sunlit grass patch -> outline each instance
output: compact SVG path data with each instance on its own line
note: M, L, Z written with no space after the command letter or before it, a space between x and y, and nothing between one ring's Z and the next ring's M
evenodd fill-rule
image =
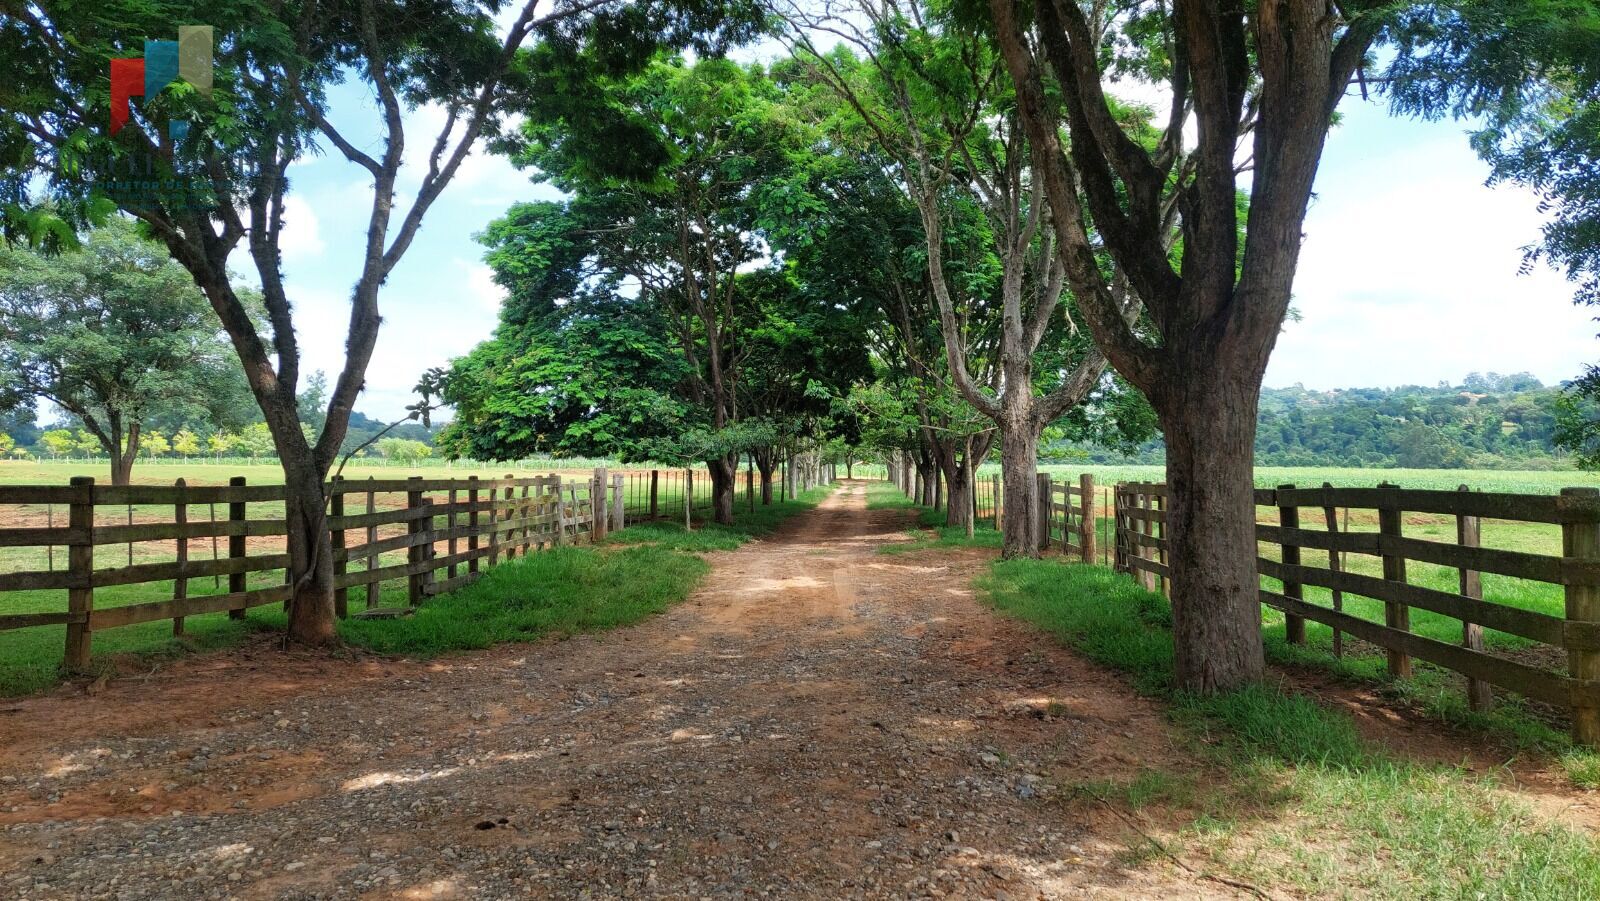
M1128 674L1139 691L1168 701L1175 721L1194 739L1195 763L1208 781L1203 803L1177 789L1196 778L1185 769L1093 789L1109 802L1132 806L1155 803L1189 810L1181 850L1222 872L1269 886L1286 885L1313 896L1481 898L1600 898L1600 849L1590 837L1540 815L1496 781L1447 767L1413 762L1363 740L1348 717L1305 696L1266 685L1206 698L1174 690L1169 606L1165 599L1108 570L1056 561L1016 560L996 563L978 583L996 608L1029 622L1100 663ZM1574 765L1594 778L1586 759Z

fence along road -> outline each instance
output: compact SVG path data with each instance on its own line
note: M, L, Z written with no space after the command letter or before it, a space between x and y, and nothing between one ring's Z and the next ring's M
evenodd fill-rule
M186 616L225 611L239 619L250 608L288 600L287 556L277 538L286 535L283 485L250 486L240 477L220 486L106 486L82 476L67 486L0 486L0 506L48 505L50 525L0 529L0 548L28 551L48 562L48 568L0 573L0 593L28 592L65 593L65 609L0 614L0 630L66 625L63 660L70 671L87 668L95 631L171 618L179 635ZM331 481L328 526L332 543L338 616L348 615L350 589L364 589L367 608L376 607L381 583L404 580L410 605L474 581L484 569L548 546L594 541L622 523L622 477L597 469L593 479L562 480L561 476ZM96 606L96 590L171 582L170 598ZM134 507L171 510L157 521L132 522ZM54 568L56 546L67 547L67 568ZM97 549L126 544L127 555L97 555ZM260 585L260 576L285 571L279 584ZM55 525L54 506L67 507L67 524ZM210 556L193 554L196 540Z
M1390 675L1410 677L1414 657L1466 676L1468 704L1481 711L1492 703L1491 685L1570 711L1575 740L1600 747L1600 488L1568 488L1555 495L1402 489L1389 483L1368 489L1325 486L1305 490L1291 485L1256 491L1256 508L1274 511L1255 527L1263 552L1257 557L1258 574L1279 586L1260 588L1261 603L1283 612L1287 641L1303 646L1307 619L1332 628L1334 654L1343 654L1346 634L1384 649ZM1118 483L1112 491L1110 565L1154 591L1168 592L1167 487L1158 483ZM1089 565L1096 563L1096 493L1091 475L1061 483L1039 474L1041 550L1053 549ZM1547 554L1482 546L1483 522L1546 524L1560 528L1561 553ZM1483 573L1558 587L1565 601L1562 616L1484 598ZM1495 654L1484 642L1485 628L1562 650L1567 661L1564 672ZM1462 621L1462 639L1457 645L1412 632L1410 613L1414 608ZM1454 543L1404 535L1407 513L1455 519ZM975 481L974 511L999 526L1004 508L997 479ZM1408 561L1456 570L1456 590L1444 590L1408 580ZM908 466L891 467L887 478L913 499L929 495ZM1367 620L1344 610L1352 595L1383 602L1384 622ZM1363 555L1379 562L1381 576L1352 571L1349 554ZM1307 585L1329 590L1328 606L1305 599ZM1362 520L1377 519L1377 531L1351 530L1351 510ZM1323 528L1307 528L1300 522L1303 509L1323 519Z

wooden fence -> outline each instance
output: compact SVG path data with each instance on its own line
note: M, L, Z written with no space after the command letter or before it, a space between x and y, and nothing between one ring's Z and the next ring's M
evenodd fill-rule
M34 568L0 573L0 593L29 592L30 605L62 608L0 615L0 631L41 626L66 626L64 659L69 669L86 668L95 631L170 618L181 635L185 616L225 611L240 619L249 608L288 601L283 485L250 486L240 477L220 486L104 486L87 477L72 479L69 486L0 486L0 507L45 507L46 525L0 529L0 544ZM351 589L362 591L367 608L378 605L381 584L403 581L410 605L474 581L484 569L544 547L593 541L623 523L623 476L597 469L593 478L531 477L331 481L327 529L331 532L338 616L347 616ZM156 584L157 601L145 590L132 602L123 587ZM97 606L96 591L122 595ZM66 548L66 566L57 568L56 547ZM104 551L126 544L126 555ZM65 508L65 525L54 510Z
M1373 488L1300 488L1290 485L1255 492L1258 508L1276 511L1257 525L1259 574L1279 585L1260 589L1261 602L1284 613L1287 641L1303 644L1307 619L1332 628L1337 654L1347 634L1386 650L1388 671L1399 678L1409 675L1414 657L1466 676L1469 702L1478 709L1488 705L1492 685L1572 711L1574 737L1585 744L1600 744L1600 489L1570 487L1557 496L1404 489L1388 484ZM1133 483L1116 486L1116 565L1152 588L1167 588L1166 488L1162 484ZM1484 522L1541 523L1560 528L1561 552L1549 554L1481 546ZM1558 588L1565 602L1562 616L1483 598L1482 573ZM1413 608L1462 621L1459 644L1414 634L1410 625ZM1508 657L1484 646L1485 628L1558 649L1543 667L1538 653ZM1403 534L1409 517L1454 519L1455 542L1437 541ZM1455 571L1453 591L1408 580L1408 561ZM1383 623L1360 617L1344 609L1352 595L1383 603ZM1305 599L1307 585L1328 590L1328 606ZM1353 565L1349 555L1365 555L1376 566ZM1320 528L1305 527L1301 513L1322 521ZM1351 510L1357 511L1356 528L1350 527ZM1354 571L1374 567L1381 575ZM1363 527L1375 519L1376 531Z

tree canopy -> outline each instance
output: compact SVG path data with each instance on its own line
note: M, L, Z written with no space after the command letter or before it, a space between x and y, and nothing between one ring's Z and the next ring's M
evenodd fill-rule
M185 270L173 262L163 246L139 237L127 221L116 218L92 232L80 248L53 256L0 246L0 407L30 407L42 399L74 417L112 460L113 483L124 484L145 440L161 435L146 428L189 418L226 419L228 397L237 398L244 379L219 322Z

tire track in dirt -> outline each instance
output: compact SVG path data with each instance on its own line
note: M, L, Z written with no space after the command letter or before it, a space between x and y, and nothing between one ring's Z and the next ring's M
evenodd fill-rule
M710 556L714 570L686 603L629 629L418 663L256 653L243 665L219 654L184 662L144 683L114 682L97 697L46 697L18 703L0 722L0 894L13 897L744 897L1227 897L1227 889L1152 861L1123 865L1127 826L1057 786L1121 777L1188 758L1159 708L1043 637L982 607L967 586L985 559L973 551L878 555L883 543L905 540L906 511L864 509L864 483L854 482L764 540Z

